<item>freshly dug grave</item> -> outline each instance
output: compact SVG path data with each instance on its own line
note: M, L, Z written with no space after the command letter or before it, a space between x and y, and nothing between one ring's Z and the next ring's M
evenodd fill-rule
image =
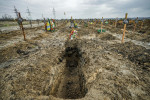
M67 46L65 50L65 54L63 54L62 60L66 59L66 65L64 66L64 70L52 88L51 92L49 93L52 95L58 98L71 99L76 99L83 98L87 92L87 90L85 86L85 81L81 66L82 64L81 65L81 60L80 60L82 56L80 51L76 45L78 44L73 44L71 47L72 41L68 41L70 42L66 44L69 44L69 46Z

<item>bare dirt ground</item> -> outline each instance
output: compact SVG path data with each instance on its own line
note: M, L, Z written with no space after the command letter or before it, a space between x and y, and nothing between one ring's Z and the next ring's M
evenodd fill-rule
M20 27L19 27L17 22L15 21L0 21L0 33L7 33L13 31L20 30ZM32 28L38 27L39 26L43 26L44 24L44 23L40 21L39 23L35 21L32 21ZM29 23L29 21L23 21L23 23L22 23L25 29L26 28L30 28L31 26Z
M69 23L60 23L56 31L57 32L45 32L42 27L30 29L26 29L27 37L28 41L23 41L23 37L20 31L14 31L5 35L0 35L1 42L0 53L0 99L5 100L14 100L18 99L25 100L62 100L66 99L93 100L149 100L150 98L150 58L150 50L148 44L141 44L137 45L136 42L134 43L133 39L126 41L123 45L120 38L112 34L119 34L120 30L118 28L114 32L112 27L108 26L103 26L107 31L104 33L98 34L96 30L100 26L88 27L84 27L81 23L78 29L76 29L78 32L78 38L72 41L68 40L68 36L71 30L69 27ZM144 42L140 38L139 42ZM14 41L16 42L9 42Z

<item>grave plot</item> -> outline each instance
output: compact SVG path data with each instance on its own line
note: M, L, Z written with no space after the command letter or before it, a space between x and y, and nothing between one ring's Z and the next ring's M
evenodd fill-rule
M64 67L64 71L61 74L52 88L52 91L51 89L50 94L54 96L59 98L70 99L77 99L85 97L86 92L87 94L87 89L85 85L86 79L85 81L84 75L82 71L82 67L84 67L85 66L81 63L85 63L81 61L82 54L81 54L80 50L76 45L78 44L73 44L72 46L72 41L68 42L70 43L65 43L70 45L66 45L66 48L63 55L60 61L61 63L61 60L67 60L66 61L66 63Z

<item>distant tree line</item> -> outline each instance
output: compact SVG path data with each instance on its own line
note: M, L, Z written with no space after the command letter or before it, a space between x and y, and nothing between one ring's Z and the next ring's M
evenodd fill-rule
M11 15L5 14L1 16L3 17L1 19L0 17L0 21L14 21L15 20Z

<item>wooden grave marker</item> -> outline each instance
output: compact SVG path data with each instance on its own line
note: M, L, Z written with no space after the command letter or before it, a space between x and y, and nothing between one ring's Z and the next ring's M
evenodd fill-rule
M138 17L137 17L134 24L134 28L133 32L135 32L137 23L138 23Z
M20 11L18 14L18 22L22 30L24 38L25 41L26 39L26 38L24 30L23 23L22 25L23 19L21 17Z
M115 21L115 28L116 28L118 20L118 16Z
M126 28L127 22L128 24L127 17L128 13L125 14L124 27L122 39L122 43L124 43L124 39Z
M144 21L144 19L141 23L141 25L140 29L141 31Z
M103 18L102 16L101 25L101 32L102 34L102 30L103 22Z

